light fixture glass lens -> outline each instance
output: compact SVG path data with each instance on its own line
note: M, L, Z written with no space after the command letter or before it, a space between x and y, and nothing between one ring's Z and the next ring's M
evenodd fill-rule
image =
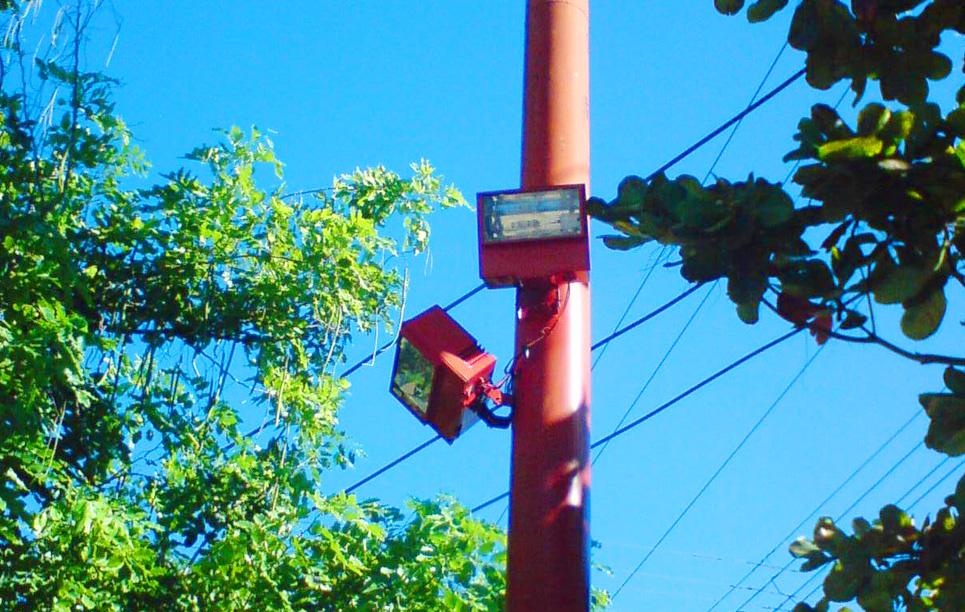
M423 420L428 411L429 399L432 388L434 369L431 363L406 339L401 338L391 388L391 392Z
M482 198L484 221L484 241L488 243L577 236L583 232L583 221L581 217L579 189L562 189L560 190L524 193L493 194Z

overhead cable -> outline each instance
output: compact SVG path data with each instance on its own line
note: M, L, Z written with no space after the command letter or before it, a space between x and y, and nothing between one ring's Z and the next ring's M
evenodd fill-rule
M638 564L630 573L619 587L611 596L611 600L615 600L617 596L656 551L701 497L769 416L806 371L827 345L825 343L808 359L767 409L701 488L694 497L680 513Z
M927 491L908 507L909 511L926 496L945 481L953 474L965 465L965 459L956 465L949 471ZM823 587L823 583L818 583L801 601L808 601L819 590ZM921 480L911 487L901 499L905 498L916 488L921 484ZM934 468L928 475L930 476L936 469L948 462L951 457L947 457ZM785 600L783 603L774 610L777 612L789 601ZM815 576L813 576L801 587L814 580Z
M683 392L637 419L601 438L590 445L591 451L628 432L661 413L700 389L755 357L775 347L801 332L806 328L800 327L792 330L752 351L699 382L693 385ZM506 492L495 497L475 507L470 511L477 512L507 497L510 493Z
M836 524L845 517L862 501L879 486L913 454L925 445L922 441L917 444L900 459L850 505L833 519ZM792 559L786 565L769 579L766 583L739 606L739 610L743 609L763 592L767 585L771 584L793 565L798 559ZM777 608L779 610L790 601L820 574L815 574L785 598Z
M810 513L796 525L775 545L765 554L757 564L753 567L734 585L722 596L715 601L705 612L711 612L744 583L761 567L765 566L770 557L791 538L798 534L800 529L815 517L817 513L835 497L849 484L874 460L915 421L920 417L921 412L916 410L912 416L903 424L831 492L828 496L818 503Z
M703 146L730 127L738 122L805 75L806 69L802 68L797 72L765 95L759 100L755 102L726 122L699 140L646 177L645 181L650 181L658 175L665 172Z
M700 285L688 289L668 302L593 345L590 350L595 350L632 329L653 318L678 303L696 290ZM369 482L376 477L398 465L439 440L442 436L437 436L426 441L387 464L349 487L345 492L352 492L360 486ZM450 308L458 304L460 299L446 307Z

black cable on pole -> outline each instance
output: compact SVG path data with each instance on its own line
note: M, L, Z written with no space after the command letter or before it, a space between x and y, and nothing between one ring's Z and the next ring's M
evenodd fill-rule
M474 296L481 291L486 288L485 283L481 283L468 292L464 294L444 307L443 310L447 312L462 304L464 302Z
M591 351L596 350L601 347L607 345L610 341L623 335L667 310L681 301L702 287L704 283L699 283L685 291L668 302L624 327L617 330L595 343L591 347Z
M380 347L371 355L360 361L349 368L342 373L338 378L345 378L352 374L364 365L373 363L377 357L391 348L395 343L397 339L393 339ZM485 288L485 284L481 284L461 296L442 309L447 312L458 306L478 293Z
M474 507L470 511L471 513L475 513L484 509L500 501L509 497L509 491L507 491L498 495Z
M663 173L700 148L731 126L738 122L799 79L806 73L806 69L802 68L797 72L765 95L729 120L692 145L649 175L645 180L649 181L658 175Z
M801 528L814 518L817 513L839 493L862 471L875 459L916 420L920 417L921 411L917 411L886 440L839 485L804 518L795 526L772 548L736 583L723 595L716 600L705 612L711 612L736 590L742 586L760 567L764 566L770 557L791 538L795 536Z
M743 116L734 126L734 128L728 136L703 179L702 184L706 184L723 155L729 146L740 127L744 118ZM772 62L750 100L750 104L754 103L770 76L773 72L783 54L786 50L789 44L786 39Z
M904 495L894 502L895 506L901 507L902 502L908 497L920 486L943 466L951 460L951 457L946 456L943 460L936 465L913 485L909 489ZM931 492L934 488L934 486L925 492L922 497L917 498L919 499Z
M624 434L676 404L703 387L747 362L753 358L780 344L804 330L804 327L798 327L754 350L708 377L693 385L683 392L643 416L603 437L590 445L590 451ZM509 493L505 492L473 508L473 512L481 510L507 497Z
M782 343L803 331L805 327L797 327L749 353L684 391L655 409L624 426L614 431L593 443L590 448L594 449L622 435L661 413L700 389L759 355Z
M765 421L797 382L827 345L825 344L809 358L738 444L701 488L691 501L687 505L647 553L638 565L633 569L620 586L611 596L611 601L615 599L623 589L638 572L683 519L691 509Z

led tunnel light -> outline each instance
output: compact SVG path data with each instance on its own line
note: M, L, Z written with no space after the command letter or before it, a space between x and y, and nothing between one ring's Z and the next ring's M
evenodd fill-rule
M589 270L589 257L585 194L584 185L574 185L537 190L520 190L480 193L477 198L479 237L480 274L488 287L514 286L530 280L545 279L571 279Z

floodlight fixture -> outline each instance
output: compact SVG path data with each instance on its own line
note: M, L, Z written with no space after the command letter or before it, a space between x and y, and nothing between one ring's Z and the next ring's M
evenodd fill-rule
M549 279L558 281L573 280L579 273L589 271L589 256L585 188L583 184L534 190L515 190L479 193L477 199L480 275L488 287L514 286L529 280Z
M450 444L463 432L481 418L491 425L500 426L503 418L492 415L484 405L485 397L502 404L502 395L491 383L496 358L483 350L472 336L438 306L434 306L414 318L402 324L395 359L390 391L405 407L423 423L429 425Z

